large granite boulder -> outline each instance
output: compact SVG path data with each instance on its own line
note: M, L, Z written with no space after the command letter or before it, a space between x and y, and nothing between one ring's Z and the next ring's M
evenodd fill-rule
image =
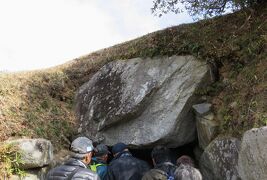
M95 141L103 141L108 145L112 145L120 141L136 147L141 146L151 146L157 144L163 144L177 147L192 141L195 139L195 123L191 107L195 101L194 93L197 88L210 82L209 71L207 65L191 56L174 56L170 57L162 57L141 59L137 58L126 60L118 60L105 65L86 83L79 89L76 98L76 110L80 123L79 132L84 133Z
M263 127L261 128L255 128L244 133L241 144L241 149L239 153L238 167L238 171L242 179L243 180L260 180L267 179L267 127Z
M240 147L240 142L241 141L236 138L220 137L212 141L205 150L201 157L200 162L199 160L200 169L205 180L240 180L237 169L238 161L238 154Z
M53 159L53 147L50 141L49 141L45 139L28 139L24 138L26 139L19 139L6 141L5 143L10 144L16 145L21 153L22 154L22 158L23 164L20 165L20 168L24 169L28 169L42 167L51 163Z

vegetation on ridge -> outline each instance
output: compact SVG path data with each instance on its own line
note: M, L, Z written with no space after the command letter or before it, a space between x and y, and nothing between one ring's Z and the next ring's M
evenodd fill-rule
M251 8L258 5L264 4L265 0L215 0L217 1L211 0L154 0L153 2L153 6L151 9L153 14L157 15L160 17L164 14L171 12L175 13L179 13L182 12L181 5L183 3L184 7L192 17L199 17L203 16L204 18L216 16L221 15L227 11L235 11L249 7Z
M77 126L73 109L73 103L76 90L84 83L100 68L108 62L118 59L125 59L137 57L144 57L180 55L193 55L206 62L218 69L218 81L205 89L200 90L201 95L207 95L213 104L217 119L220 123L220 133L232 134L238 136L244 131L251 128L266 125L267 121L267 35L267 7L266 4L253 10L247 9L236 13L201 21L191 24L186 24L161 30L133 40L105 49L98 51L74 60L66 64L47 70L9 74L0 73L0 140L2 141L14 136L44 137L51 140L57 150L63 147L68 147L70 137L75 133Z

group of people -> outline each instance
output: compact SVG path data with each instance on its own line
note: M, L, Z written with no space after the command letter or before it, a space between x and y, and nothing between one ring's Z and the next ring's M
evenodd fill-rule
M176 164L173 164L170 159L170 150L164 146L158 146L154 147L151 153L154 168L151 169L148 163L133 156L130 152L126 144L120 143L115 144L112 148L112 152L109 151L107 146L103 144L100 144L94 147L92 141L85 137L77 137L71 144L70 150L73 152L70 159L62 165L56 167L50 170L46 176L46 180L118 180L202 180L201 173L194 166L193 160L188 156L184 155L177 159ZM112 161L108 165L108 156L112 153L113 157Z

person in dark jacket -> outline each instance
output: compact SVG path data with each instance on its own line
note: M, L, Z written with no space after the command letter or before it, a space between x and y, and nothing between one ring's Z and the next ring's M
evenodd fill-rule
M47 177L46 175L46 180L74 180L78 179L91 180L99 180L99 176L94 172L88 169L87 166L91 161L92 156L93 154L93 150L94 148L91 140L85 137L78 137L73 141L71 145L72 157L63 165L56 167L48 172Z
M107 146L103 144L98 144L94 150L95 153L93 159L92 157L92 161L90 165L90 169L98 174L101 180L105 180L107 178L107 174L108 166L107 167L108 156L110 153Z
M144 161L138 159L132 156L132 155L129 151L126 144L122 143L117 143L117 144L113 146L112 151L114 158L109 165L108 170L108 180L140 180L144 174L146 172L150 169L148 164Z
M154 147L151 153L152 160L153 162L154 168L149 171L143 176L142 180L163 180L174 179L174 174L177 167L177 166L172 163L170 159L170 151L167 147L161 146L157 146L155 147Z

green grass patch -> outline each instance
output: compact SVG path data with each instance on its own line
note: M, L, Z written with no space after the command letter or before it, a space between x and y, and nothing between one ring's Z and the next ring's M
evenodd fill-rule
M2 178L7 178L11 176L12 175L18 175L21 177L25 176L27 174L23 170L18 167L22 164L23 164L22 157L21 159L22 155L21 152L19 152L17 147L11 144L4 144L0 145L0 173Z

